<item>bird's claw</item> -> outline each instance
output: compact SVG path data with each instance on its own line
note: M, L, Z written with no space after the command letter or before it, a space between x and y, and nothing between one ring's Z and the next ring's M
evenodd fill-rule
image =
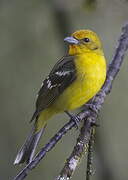
M65 111L66 114L70 117L72 121L74 121L76 128L77 129L78 129L80 120L79 119L76 115L73 114L68 112L69 111Z
M97 114L98 114L98 110L94 104L86 104L87 107Z
M78 129L79 125L79 118L74 115L75 116L71 117L72 121L76 122L75 123L76 129Z

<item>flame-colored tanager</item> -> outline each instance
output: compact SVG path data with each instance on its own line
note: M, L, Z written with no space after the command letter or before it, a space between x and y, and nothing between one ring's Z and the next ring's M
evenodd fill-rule
M24 144L19 151L15 160L14 164L19 164L24 162L28 163L32 161L36 147L41 136L47 123L47 120L58 113L66 112L70 115L68 111L73 110L83 105L89 101L99 91L103 84L105 80L106 76L106 63L101 43L96 33L90 30L80 30L73 33L70 37L66 37L64 40L69 44L69 48L68 53L59 60L55 65L49 74L43 82L41 88L38 93L36 104L36 109L31 119L34 120L34 125L31 134L27 139Z

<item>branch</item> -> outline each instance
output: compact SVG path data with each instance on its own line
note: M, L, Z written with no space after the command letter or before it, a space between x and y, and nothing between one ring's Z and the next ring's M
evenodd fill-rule
M95 172L93 166L93 152L94 148L95 134L95 127L93 127L92 129L91 127L91 132L90 139L88 144L88 148L87 163L86 176L86 180L90 180L90 175L91 177L94 173Z
M88 151L83 149L81 153L81 146L88 147L88 144L90 139L91 133L88 135L85 132L91 132L92 126L92 124L96 124L97 116L96 116L98 111L99 112L103 103L104 103L105 97L110 93L112 86L113 81L115 78L120 69L121 65L122 64L125 52L128 48L128 24L126 24L122 29L122 33L119 39L119 41L118 46L115 52L113 59L108 68L107 77L105 82L101 90L93 99L93 101L91 101L91 106L93 107L89 110L90 114L87 119L85 115L84 117L88 126L87 126L81 128L84 128L84 132L81 132L79 136L79 140L77 140L77 142L73 150L73 151L65 164L62 170L57 178L57 180L69 180L72 176L83 155ZM89 179L89 175L88 174L86 179ZM86 136L83 138L81 138L81 136ZM84 141L84 138L86 138L86 141ZM83 113L86 112L85 110ZM80 156L79 154L80 151ZM78 159L79 161L76 160ZM70 165L73 164L72 166ZM77 146L77 150L76 148Z
M57 180L66 180L70 179L70 178L75 170L77 165L79 164L81 159L82 159L83 155L88 152L88 146L90 138L91 131L92 127L92 120L90 116L90 118L88 117L84 123L83 128L82 126L80 134L77 140L77 142L69 158L68 158L66 163L65 164L65 165L60 174L56 179Z
M126 24L122 29L122 33L120 39L119 38L119 43L114 56L110 65L109 66L106 80L104 85L101 90L95 97L91 102L93 108L84 110L77 115L80 121L84 119L86 119L85 123L83 123L87 126L83 126L83 130L80 132L84 134L82 135L81 133L77 141L77 143L75 147L80 147L79 144L79 139L83 137L84 146L87 148L90 137L91 128L93 123L95 124L97 115L95 111L95 110L99 111L103 103L106 96L110 91L112 86L113 78L114 80L121 66L125 52L128 48L128 24ZM14 179L15 180L23 180L33 168L35 168L40 161L47 153L49 151L53 148L62 137L64 135L71 129L75 126L75 123L71 120L66 124L65 124L63 128L60 129L54 137L50 139L50 140L41 150L35 157L32 162L27 165ZM78 165L78 161L74 164L73 169L69 169L72 168L71 163L71 157L75 158L74 157L74 155L78 153L82 158L82 156L86 150L86 148L82 148L81 153L74 151L73 152L70 157L67 161L65 165L66 169L64 168L61 172L57 179L60 180L61 178L64 180L69 179L72 175L75 170L76 166ZM68 172L71 172L69 177ZM80 157L79 160L81 159Z

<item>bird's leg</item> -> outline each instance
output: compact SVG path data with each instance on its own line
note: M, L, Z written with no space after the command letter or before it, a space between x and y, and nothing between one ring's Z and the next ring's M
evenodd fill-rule
M85 106L97 114L98 114L98 110L94 104L88 103L86 104L85 105Z
M95 98L95 96L90 100L92 101L88 101L85 105L85 107L89 108L91 110L97 114L98 114L98 110L95 105L96 104L92 104Z
M90 100L89 102L85 104L85 107L89 108L91 110L96 114L97 118L99 118L98 114L98 110L95 105L95 104L90 103ZM95 122L94 120L94 123L92 119L92 126L94 126L99 127L100 125ZM92 98L91 102L93 102L94 98Z
M72 113L70 113L67 111L64 112L74 121L77 128L78 130L79 123L80 121L78 117Z

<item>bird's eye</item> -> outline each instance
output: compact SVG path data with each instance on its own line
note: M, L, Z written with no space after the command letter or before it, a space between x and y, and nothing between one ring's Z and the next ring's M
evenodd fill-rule
M90 42L90 39L88 38L84 38L83 41L87 43L88 42Z

